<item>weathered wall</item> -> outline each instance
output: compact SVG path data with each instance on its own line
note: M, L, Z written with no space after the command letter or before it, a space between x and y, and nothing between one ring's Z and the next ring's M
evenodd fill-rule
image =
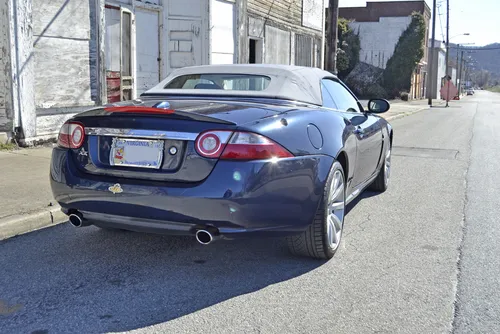
M167 73L181 67L197 65L208 64L209 52L208 29L209 15L209 9L208 0L171 0L164 3L168 4L166 10L168 14L168 18L166 36L166 41L168 45L168 50Z
M248 35L240 36L240 40L245 41L249 38L263 40L264 63L289 64L294 64L306 66L319 66L321 35L323 0L277 0L273 1L257 0L248 0L247 8L248 20ZM241 59L243 63L249 59Z
M302 1L292 0L276 0L272 1L264 0L248 0L247 10L249 14L254 14L254 15L270 19L275 22L284 24L288 26L294 25L297 26L302 26Z
M265 62L275 64L283 64L287 65L291 63L290 54L290 32L286 31L270 26L265 26L265 43L266 47L265 52Z
M291 30L295 32L305 33L321 37L321 5L324 0L275 0L271 1L265 0L249 0L246 9L249 16L257 18L262 18L271 25L278 27L284 30Z
M7 1L0 1L0 132L11 132L13 129L13 115L12 104L11 85L12 81L11 72L10 33L9 23L10 19L8 3Z
M395 47L401 35L411 22L411 16L406 16L404 17L382 17L378 22L351 22L350 27L357 33L359 32L361 50L360 53L360 61L367 63L380 68L385 69L387 62L394 52Z
M95 0L53 0L49 2L42 0L33 0L33 27L35 60L35 86L36 108L48 108L69 107L86 105L91 106L95 104L98 97L97 63L96 4Z
M12 96L14 116L14 126L18 133L25 138L33 138L36 134L35 92L34 85L33 39L32 18L32 0L10 0L9 4L10 18L10 33L11 37L10 41L11 53Z

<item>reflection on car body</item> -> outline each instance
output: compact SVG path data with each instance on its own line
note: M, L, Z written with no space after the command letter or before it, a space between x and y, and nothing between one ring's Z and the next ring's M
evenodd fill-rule
M390 179L393 130L388 122L376 115L390 109L386 100L371 100L366 111L349 89L331 73L315 68L274 65L212 65L178 69L136 100L116 103L87 111L73 117L61 127L57 147L53 150L51 168L51 183L54 196L75 227L94 225L99 227L195 236L200 243L208 244L217 239L231 239L268 236L286 237L292 253L319 258L332 258L341 241L346 205L368 187L377 191L386 191Z

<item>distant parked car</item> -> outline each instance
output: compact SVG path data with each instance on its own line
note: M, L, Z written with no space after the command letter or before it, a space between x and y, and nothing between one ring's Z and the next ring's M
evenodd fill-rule
M467 90L467 95L469 96L470 95L474 95L474 91L472 90Z
M369 100L367 111L345 84L329 72L314 68L273 65L213 65L183 68L175 71L163 81L136 100L113 104L89 110L73 117L61 127L57 147L53 149L50 175L53 194L74 227L92 225L143 232L191 235L201 244L208 244L217 239L236 239L242 237L287 236L290 250L294 254L326 259L333 257L340 244L347 204L367 188L380 192L387 190L391 173L393 130L387 121L376 115L389 109L389 103L382 99Z

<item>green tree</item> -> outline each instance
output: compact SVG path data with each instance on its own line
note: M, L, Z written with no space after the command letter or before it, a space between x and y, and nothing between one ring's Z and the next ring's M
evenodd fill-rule
M359 37L349 26L349 20L343 18L339 18L338 25L339 41L339 45L337 53L337 64L338 76L343 79L350 73L359 62L360 46L360 41Z
M388 93L393 97L404 91L408 92L411 87L411 80L412 74L418 63L422 58L424 54L424 46L426 26L424 17L421 13L415 12L411 16L411 22L406 30L401 35L395 47L394 53L388 61L384 74L384 86Z

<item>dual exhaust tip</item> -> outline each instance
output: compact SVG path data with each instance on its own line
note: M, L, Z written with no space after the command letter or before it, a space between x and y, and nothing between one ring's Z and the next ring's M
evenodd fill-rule
M201 229L196 231L195 237L198 242L203 245L208 245L220 237L218 231L212 232L205 230ZM85 222L81 213L77 211L73 211L69 216L69 220L70 224L77 228L89 225L89 224Z
M75 211L69 215L69 221L73 226L78 228L81 227L88 225L84 223L83 216L80 212L76 211Z
M213 233L207 230L205 230L201 229L196 231L195 237L198 242L203 245L207 245L220 238L218 231Z

